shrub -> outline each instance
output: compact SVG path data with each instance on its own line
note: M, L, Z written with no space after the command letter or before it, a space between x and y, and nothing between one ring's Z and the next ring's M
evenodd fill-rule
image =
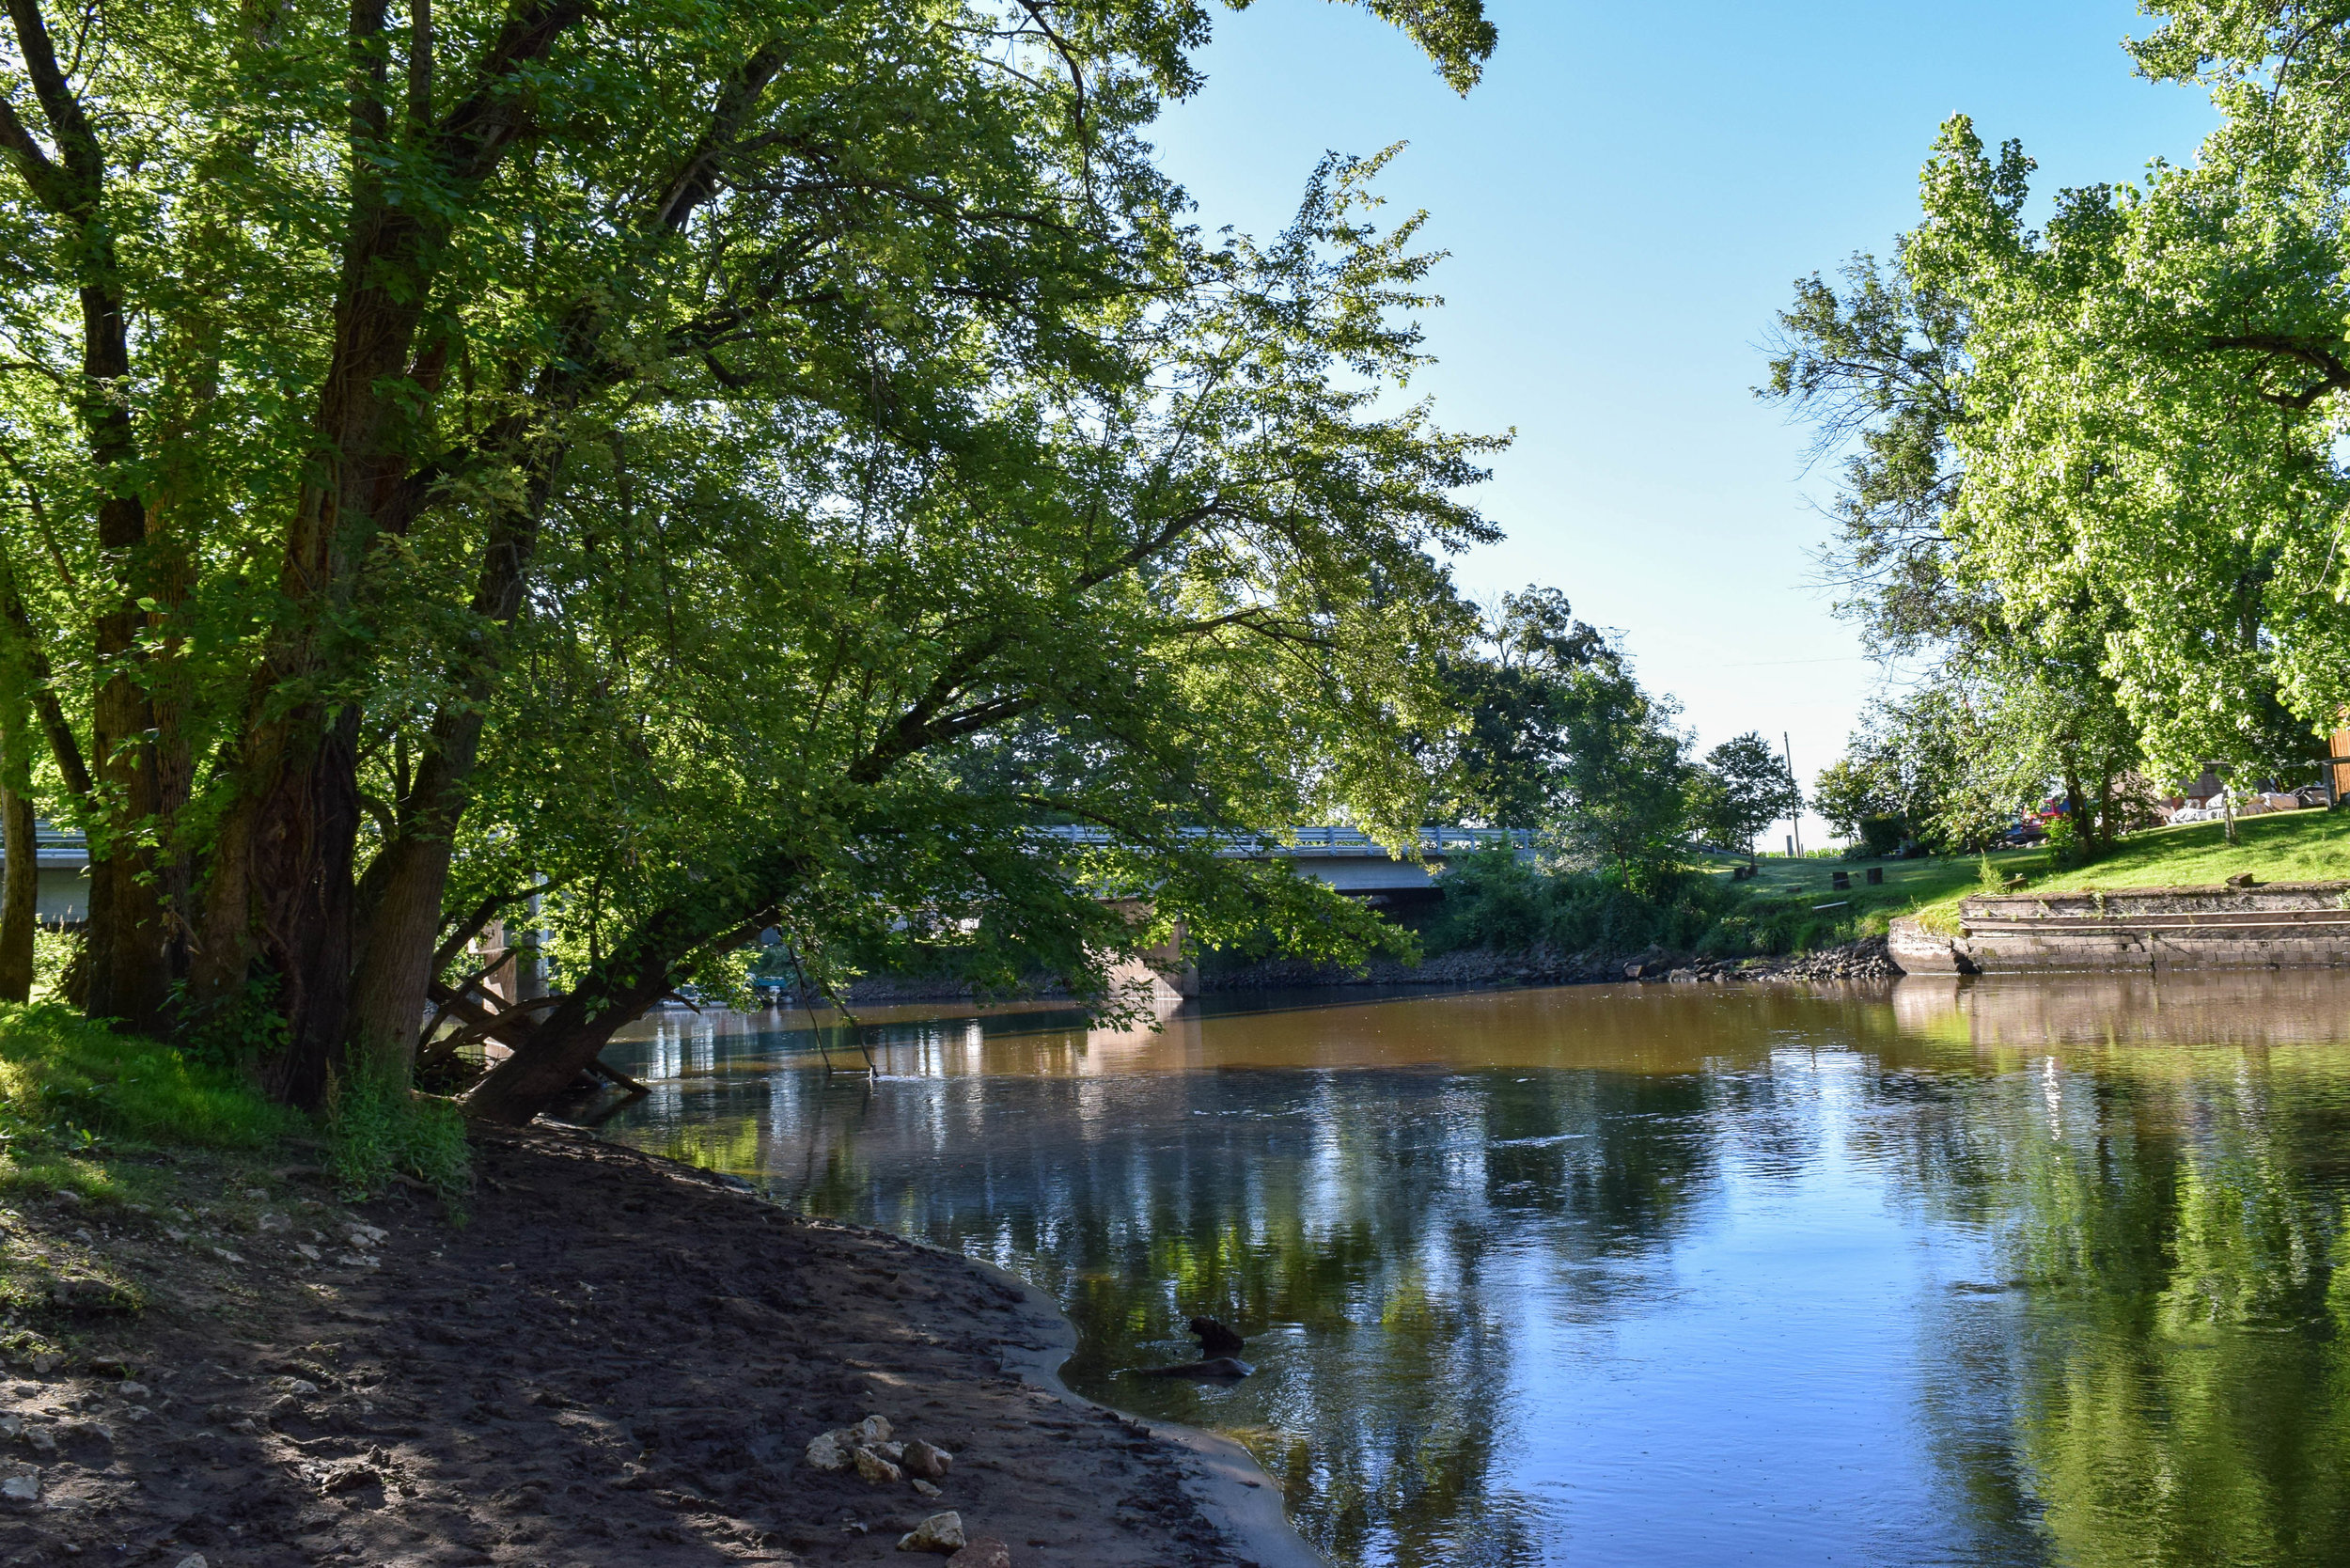
M1428 929L1431 951L1480 949L1509 951L1543 946L1567 951L1635 950L1653 946L1687 949L1699 944L1725 915L1743 907L1744 896L1716 876L1683 870L1649 868L1639 872L1637 886L1612 868L1592 872L1549 873L1520 860L1509 849L1497 848L1454 861L1439 881L1445 897Z
M453 1102L416 1093L390 1075L360 1071L333 1078L328 1087L326 1121L330 1141L329 1168L342 1197L351 1201L379 1196L402 1178L420 1184L439 1197L453 1217L463 1217L463 1199L471 1186L470 1157L462 1114Z

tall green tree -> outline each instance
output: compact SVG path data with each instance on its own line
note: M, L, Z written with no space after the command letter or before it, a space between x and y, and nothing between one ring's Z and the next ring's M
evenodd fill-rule
M1715 841L1728 845L1747 845L1752 857L1755 839L1775 821L1794 817L1803 809L1804 798L1786 760L1760 732L1748 731L1709 750L1693 776L1691 803L1692 825Z
M2108 666L2108 645L2133 613L2096 578L2080 578L2061 600L2012 597L1966 507L1973 378L1967 283L1939 278L1925 262L1930 246L1905 235L1889 262L1856 257L1835 286L1816 275L1798 283L1796 303L1779 318L1779 344L1763 394L1815 423L1815 455L1842 454L1843 469L1832 510L1839 530L1821 557L1842 615L1856 624L1871 652L1913 690L1878 705L1878 721L1855 737L1835 784L1841 796L1871 780L1852 807L1829 812L1848 833L1873 820L1881 836L1901 823L1945 847L1975 842L2012 811L2036 804L2052 784L2062 791L2090 852L2105 847L2118 829L2123 781L2140 762L2139 734ZM1964 711L1957 731L1906 734L1903 744L1945 771L1925 781L1915 765L1872 756L1887 733L1913 731L1921 713L1944 721ZM1949 744L1950 732L1967 736L1964 749Z
M1464 728L1449 747L1455 773L1453 816L1468 824L1520 828L1540 827L1558 818L1567 795L1568 737L1574 677L1579 670L1618 660L1602 633L1574 617L1569 602L1559 588L1531 585L1503 597L1488 611L1478 644L1445 665L1445 675L1464 713Z
M925 758L1043 706L1134 718L1152 682L1009 672L1060 626L1102 627L1110 599L1162 604L1108 645L1132 659L1215 642L1275 645L1312 668L1315 713L1390 737L1426 713L1365 673L1369 598L1422 591L1423 555L1483 527L1436 492L1475 476L1467 445L1337 392L1330 362L1391 384L1412 363L1409 240L1324 216L1263 255L1215 245L1189 228L1141 133L1160 102L1193 89L1209 13L1189 0L985 6L751 0L603 8L544 0L220 13L177 3L56 15L14 0L0 73L0 243L12 281L0 304L7 621L69 817L92 836L86 1006L134 1026L282 1040L265 1073L285 1098L312 1104L346 1060L402 1071L431 989L480 903L567 878L592 915L575 976L604 976L525 1024L567 1040L675 984L677 968L797 909L870 912L859 830L915 819ZM1478 0L1374 1L1465 88L1494 42ZM678 865L694 892L629 884L645 864L643 774L682 759L663 798L725 854ZM710 702L723 658L733 677L838 729L795 753ZM626 819L601 863L527 864L523 830ZM1341 745L1321 783L1383 822L1396 793ZM1327 463L1308 475L1243 459L1234 409ZM876 556L921 567L928 594L878 616ZM741 592L776 595L798 641L747 638ZM909 899L925 874L969 875L910 849L883 881ZM1308 683L1300 673L1264 692L1267 713L1296 719ZM1308 635L1285 612L1306 583L1333 591ZM1319 485L1291 533L1273 526L1288 484ZM1166 424L1165 373L1201 425ZM1263 319L1275 300L1311 326L1281 337ZM760 741L726 768L697 748Z
M1684 854L1692 776L1688 737L1673 724L1679 711L1669 698L1650 696L1621 664L1589 666L1574 674L1562 705L1566 760L1562 773L1564 800L1555 833L1573 863L1611 869L1629 883L1637 883L1674 865Z
M1990 668L2044 715L2055 694L2078 707L2108 691L2151 760L2175 776L2215 760L2238 783L2302 776L2350 692L2350 567L2340 547L2347 476L2335 452L2342 398L2349 387L2342 241L2350 102L2341 66L2350 53L2345 20L2330 6L2183 4L2149 7L2159 25L2128 48L2141 74L2207 88L2221 120L2186 165L2155 165L2141 183L2061 190L2040 227L2025 221L2033 165L2015 143L1990 150L1963 116L1947 125L1921 179L1923 222L1902 241L1892 282L1799 301L1798 348L1775 373L1773 391L1798 398L1855 389L1921 411L1904 428L1943 448L1931 466L1939 521L1928 555L1955 568L1960 584L1994 598L2024 668ZM1930 371L1896 384L1874 369L1898 363ZM2093 751L2113 727L2101 714L2082 728ZM1881 321L1904 322L1893 337L1869 330Z

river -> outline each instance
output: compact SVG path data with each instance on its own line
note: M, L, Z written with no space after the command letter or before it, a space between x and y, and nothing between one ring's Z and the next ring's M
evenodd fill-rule
M800 1014L662 1015L606 1053L653 1090L602 1123L605 1135L749 1178L797 1208L880 1226L996 1262L1057 1295L1081 1331L1069 1386L1126 1409L1230 1433L1258 1455L1304 1535L1349 1568L1563 1564L2324 1564L2350 1556L2350 975L2265 973L2020 982L1913 980L1849 991L1620 985L1418 996L1302 992L1172 1005L1156 1029L1092 1030L1054 1006L902 1008L864 1014L858 1033ZM1202 1311L1240 1329L1257 1375L1225 1388L1126 1375L1198 1355L1182 1324Z

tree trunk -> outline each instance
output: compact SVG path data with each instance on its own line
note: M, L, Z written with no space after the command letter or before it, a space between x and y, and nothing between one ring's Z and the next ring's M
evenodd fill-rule
M5 855L5 870L0 875L0 999L23 1003L29 999L34 969L34 937L38 916L38 869L34 806L29 796L0 783L0 855ZM0 772L10 769L20 760L12 756L0 760Z
M400 836L376 857L360 890L361 924L345 1032L348 1050L406 1082L427 1003L455 833L466 803L466 783L474 768L483 720L478 705L445 711L432 725L433 746L424 761Z
M676 986L671 970L665 964L634 983L599 994L600 1009L591 1012L584 989L566 997L508 1058L493 1067L464 1096L463 1107L470 1117L505 1125L524 1126L570 1087L622 1026L634 1021ZM755 929L740 938L746 942L756 935Z
M136 1032L155 1032L164 1028L171 981L167 923L149 839L161 826L161 792L153 743L154 714L147 692L130 666L144 663L137 642L146 617L135 602L141 590L135 557L146 545L145 510L134 496L112 496L102 504L99 514L100 543L114 567L110 588L118 598L97 620L96 652L109 672L97 694L93 711L93 759L102 815L92 824L87 947L89 984L86 1007L91 1017L111 1019Z
M290 715L290 753L274 777L272 792L260 798L247 843L256 956L263 973L274 977L287 1031L285 1049L263 1069L268 1091L285 1103L311 1110L321 1105L344 1037L351 979L354 890L352 868L360 816L355 777L356 709L344 709L329 728L306 712Z
M2080 779L2077 760L2067 754L2062 761L2062 778L2067 813L2073 831L2076 855L2084 863L2089 859L2093 847L2087 795Z
M574 1081L618 1030L676 987L679 967L695 955L730 951L753 940L775 918L777 899L721 922L692 907L671 906L653 915L553 1009L505 1060L495 1065L464 1095L464 1111L478 1119L510 1125L525 1125ZM778 894L800 874L797 863L778 857L745 879Z

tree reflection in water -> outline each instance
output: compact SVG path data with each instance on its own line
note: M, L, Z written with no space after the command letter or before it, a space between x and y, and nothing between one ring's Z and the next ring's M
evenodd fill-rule
M1950 1102L1909 1170L1922 1197L1943 1213L1987 1228L2013 1287L2001 1300L1952 1298L1928 1330L1977 1347L1972 1399L1952 1399L1943 1413L1953 1453L2001 1534L2028 1521L2063 1564L2312 1563L2343 1560L2350 1524L2350 1229L2343 1223L2350 1171L2350 1047L2318 1039L2341 1014L2342 988L2331 977L2248 976L2126 984L2071 980L2031 989L1977 987L1947 998L1978 1073ZM2004 1432L1959 1437L1981 1421L1960 1411L1997 1403Z
M2257 976L2007 989L1927 984L1842 997L1620 988L1171 1014L1162 1033L1090 1034L1048 1008L870 1022L880 1082L813 1071L807 1036L759 1019L648 1031L634 1065L661 1082L612 1122L614 1135L763 1181L783 1200L992 1258L1058 1295L1082 1331L1070 1385L1140 1413L1232 1431L1275 1475L1302 1530L1343 1562L1409 1565L1747 1560L2141 1564L2327 1562L2349 1533L2344 1184L2350 1178L2350 1048L2322 1042L2350 994L2344 978ZM1240 1328L1261 1372L1233 1388L1126 1378L1123 1370L1191 1356L1182 1320L1203 1310Z

